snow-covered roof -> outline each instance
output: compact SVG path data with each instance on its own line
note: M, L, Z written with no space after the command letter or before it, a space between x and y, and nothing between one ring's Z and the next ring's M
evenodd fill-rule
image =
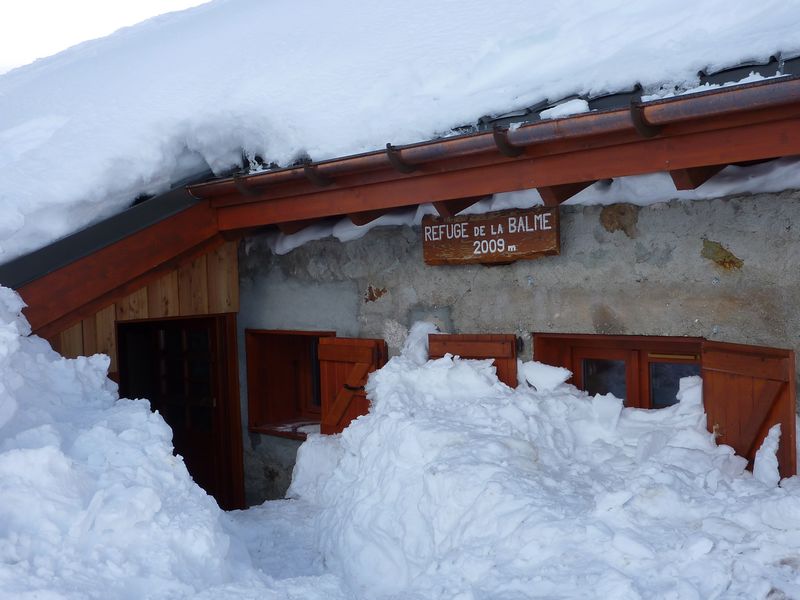
M593 96L628 90L637 82L649 93L672 93L699 85L699 70L712 71L749 61L763 62L780 52L785 58L800 50L799 5L774 0L757 4L716 0L665 5L657 2L566 2L544 5L519 1L436 3L413 0L385 5L359 0L345 3L233 0L219 0L200 7L156 18L0 76L0 201L4 217L0 222L0 263L32 250L128 206L138 195L167 189L171 182L209 166L220 172L240 163L242 151L284 165L305 154L316 160L432 138L487 115L496 115L573 95Z

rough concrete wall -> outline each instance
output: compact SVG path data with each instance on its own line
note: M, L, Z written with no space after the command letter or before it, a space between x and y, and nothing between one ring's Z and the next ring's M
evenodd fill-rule
M336 330L339 335L386 338L392 354L398 351L408 327L419 318L433 318L453 333L516 333L526 342L522 358L531 357L530 331L695 336L716 340L790 348L798 348L800 280L800 192L787 192L708 201L674 202L641 208L629 205L561 207L562 255L503 266L427 267L423 261L418 228L378 228L359 240L343 243L331 239L310 243L284 256L273 256L262 237L248 240L240 260L241 294L240 324L244 327Z

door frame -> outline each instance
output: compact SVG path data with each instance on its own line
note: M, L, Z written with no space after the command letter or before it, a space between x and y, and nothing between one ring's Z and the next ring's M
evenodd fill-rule
M214 434L218 464L217 475L220 485L219 497L215 498L222 509L229 510L244 508L244 478L242 432L239 384L239 371L236 312L215 314L166 317L120 321L116 321L115 328L118 356L118 368L121 382L126 349L120 343L120 327L138 324L151 324L170 321L190 321L203 319L212 321L218 355L219 397L215 416L218 420L218 426Z

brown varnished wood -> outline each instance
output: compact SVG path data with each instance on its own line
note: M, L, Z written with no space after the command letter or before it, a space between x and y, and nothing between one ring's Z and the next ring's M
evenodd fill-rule
M756 454L771 426L781 424L781 436L778 451L778 459L781 476L786 477L796 474L795 361L793 351L780 349L705 341L702 348L702 361L703 393L709 429L717 435L718 442L730 445L740 455L746 458L751 468Z
M706 166L682 169L676 169L669 171L670 175L677 190L693 190L700 186L722 170L728 165L712 165Z
M219 226L223 230L378 209L386 209L492 193L551 186L694 167L698 165L731 163L762 158L800 154L800 118L744 125L728 129L693 132L675 136L643 139L606 147L576 149L570 153L519 158L491 164L447 171L425 171L360 187L355 179L348 188L337 187L319 188L297 195L272 198L263 195L261 201L226 206L224 197L213 200L219 208Z
M213 313L225 313L238 312L239 306L238 246L236 242L227 242L206 255L207 268L207 284L208 312Z
M83 355L84 351L82 322L77 323L60 334L60 347L62 355L68 358L74 358Z
M174 269L167 274L152 281L147 284L148 306L148 313L151 318L173 317L179 315L178 273Z
M180 266L178 270L179 312L181 316L188 316L205 314L209 313L208 291L207 255L203 254L191 261Z
M368 211L348 214L347 216L354 225L359 226L365 225L377 219L390 211L384 210L376 210L374 211Z
M144 319L148 317L148 304L147 289L143 287L118 300L115 304L116 308L116 320L121 321L137 319Z
M369 373L383 366L387 359L387 347L384 339L336 338L320 338L318 349L320 376L320 391L322 408L321 429L322 434L332 434L341 432L354 419L368 412L369 402L363 389Z
M537 190L543 201L545 206L550 207L554 207L559 205L586 188L595 183L595 181L586 181L584 182L572 183L550 186L537 187Z
M518 383L517 366L516 336L512 334L429 334L429 358L434 359L440 358L448 354L467 359L493 359L498 379L510 387L516 387Z
M491 195L486 195L484 196L477 196L446 201L434 202L434 207L441 217L454 217L462 211L482 200L491 198Z
M176 215L129 236L111 245L23 286L18 290L28 305L25 314L35 332L41 333L47 325L73 313L117 290L124 290L120 297L144 285L136 280L151 273L160 266L216 236L216 221L213 209L205 201ZM75 317L66 326L89 315L90 311ZM136 282L133 287L127 288L132 282Z

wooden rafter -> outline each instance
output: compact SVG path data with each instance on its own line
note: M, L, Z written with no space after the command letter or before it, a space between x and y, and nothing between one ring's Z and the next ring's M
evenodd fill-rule
M349 213L347 216L354 225L359 226L365 225L375 220L389 211L387 210L373 210L369 211Z
M722 170L728 165L713 165L670 170L669 173L677 190L693 190L700 186Z
M482 196L476 196L452 200L433 202L434 206L441 217L453 217L462 211L480 201L486 199L491 198L491 195L484 195Z
M691 168L709 161L712 156L716 163L731 163L769 157L800 155L800 115L787 119L754 123L726 129L697 131L674 136L660 136L627 143L576 150L566 153L534 157L525 155L517 159L510 159L474 166L466 159L456 162L451 170L413 174L359 186L351 175L350 188L336 187L306 191L299 195L283 196L238 204L217 203L220 230L225 230L284 221L289 217L307 219L373 209L388 209L486 194L561 185L670 170Z
M63 318L80 318L76 310L84 308L87 315L103 306L93 307L115 293L122 295L144 285L147 277L156 277L162 273L165 265L174 265L176 260L183 259L198 251L207 252L226 241L218 233L214 212L207 202L202 202L121 240L23 286L18 291L28 305L25 313L34 331L45 336L60 330L44 327L58 322Z
M296 233L316 222L313 218L308 220L294 221L281 222L276 224L279 229L283 234L287 235L291 235Z
M542 198L545 206L550 207L557 206L591 185L596 181L582 182L549 186L543 186L536 189Z

